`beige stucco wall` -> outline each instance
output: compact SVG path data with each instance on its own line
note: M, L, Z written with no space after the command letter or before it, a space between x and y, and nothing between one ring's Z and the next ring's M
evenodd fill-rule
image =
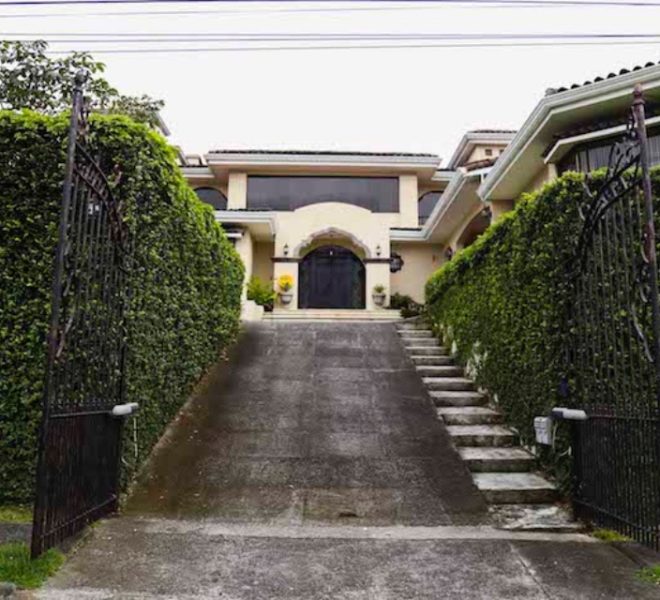
M513 200L493 200L490 204L492 215L492 222L496 221L504 214L513 210L515 204Z
M477 205L453 232L449 240L447 245L455 251L462 249L462 247L459 243L459 241L464 232L474 218L480 214L484 207L483 205Z
M245 230L242 237L236 241L235 247L245 267L245 275L243 291L243 299L245 302L246 296L246 286L252 275L253 271L253 240L249 230Z
M399 177L399 227L418 227L418 203L419 199L418 188L418 180L416 175L404 175Z
M254 244L253 259L253 275L266 282L272 281L273 276L273 263L271 259L274 255L274 243L270 242L257 242Z
M532 192L538 190L551 181L558 177L557 166L551 163L546 165L537 173L535 175L525 189L526 192Z
M294 310L298 308L298 294L299 290L298 285L299 280L298 273L298 263L294 262L275 262L273 270L274 286L277 292L278 292L276 281L284 274L290 275L293 279L294 283L292 290L293 298L291 304L284 306L280 303L279 295L276 301L276 306L279 308L285 308L290 310Z
M290 256L299 256L309 249L316 239L321 238L330 239L334 237L352 240L357 247L361 249L366 257L376 257L379 245L382 257L389 257L389 248L390 228L399 225L399 215L394 213L372 213L365 209L344 203L322 203L303 207L294 211L277 213L277 230L275 242L275 251L277 256L283 256L283 247L288 244Z
M501 150L503 150L506 146L505 144L489 143L485 143L482 145L478 145L474 147L467 160L466 163L490 159L499 156ZM489 157L486 153L486 149L491 149L492 153Z
M229 175L227 189L228 209L237 209L246 208L247 204L247 175L244 173L230 173Z
M427 281L433 272L439 268L444 261L441 245L416 243L406 244L398 243L392 245L392 252L398 253L404 259L404 265L401 271L391 274L391 288L392 292L411 296L417 302L424 303L424 288Z

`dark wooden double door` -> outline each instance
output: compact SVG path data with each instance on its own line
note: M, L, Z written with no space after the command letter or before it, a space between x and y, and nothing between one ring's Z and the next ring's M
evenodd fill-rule
M299 264L299 308L352 309L365 308L365 267L361 260L352 252L344 247L333 245L318 247L306 255Z

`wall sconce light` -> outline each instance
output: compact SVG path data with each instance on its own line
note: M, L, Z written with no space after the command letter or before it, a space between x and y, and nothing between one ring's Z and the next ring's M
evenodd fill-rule
M382 251L380 244L379 243L376 247L375 251L377 256L379 257L381 255Z
M284 256L288 256L289 252L289 248L288 244L285 243L284 247L283 248L283 252Z
M447 260L451 260L453 258L454 252L452 248L451 247L447 247L445 250L444 254Z

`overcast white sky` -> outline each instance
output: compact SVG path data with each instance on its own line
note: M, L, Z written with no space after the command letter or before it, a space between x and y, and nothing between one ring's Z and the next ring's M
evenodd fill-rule
M202 153L215 148L315 149L432 152L448 159L465 130L476 128L518 128L548 87L580 82L621 68L660 60L660 44L505 48L457 48L320 50L119 55L94 52L117 44L89 43L88 48L107 64L107 79L124 93L145 93L166 100L163 117L172 131L171 140L189 153ZM660 7L509 7L438 6L412 10L345 12L275 12L292 8L348 6L344 4L195 4L164 5L0 8L1 34L105 33L246 33L311 32L344 33L420 32L447 33L660 33ZM127 13L146 10L205 11L209 14L138 16ZM5 16L45 14L68 14L64 17L9 18ZM118 16L88 14L101 12L124 13ZM199 42L198 46L208 47L216 44Z

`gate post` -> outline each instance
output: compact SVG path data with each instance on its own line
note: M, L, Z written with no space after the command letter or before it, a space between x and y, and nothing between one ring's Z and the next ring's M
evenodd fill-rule
M636 130L640 148L640 165L642 173L642 186L644 197L644 212L645 220L643 238L644 259L647 263L649 270L650 298L652 310L653 340L653 357L655 373L655 391L656 403L660 397L660 303L658 287L658 271L656 247L656 237L652 191L650 172L648 142L645 120L645 104L641 84L636 84L634 92L633 110Z

